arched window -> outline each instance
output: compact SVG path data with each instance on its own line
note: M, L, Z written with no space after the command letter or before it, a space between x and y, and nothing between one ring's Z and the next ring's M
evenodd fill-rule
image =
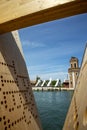
M76 68L76 63L74 63L74 68Z

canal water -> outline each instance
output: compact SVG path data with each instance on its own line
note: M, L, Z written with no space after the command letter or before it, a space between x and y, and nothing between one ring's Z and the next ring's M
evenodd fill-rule
M74 91L61 91L45 92L46 91L42 92L41 91L37 92L35 90L34 94L38 110L41 122L43 129L44 130L62 130L64 123L67 112L72 98L73 92Z

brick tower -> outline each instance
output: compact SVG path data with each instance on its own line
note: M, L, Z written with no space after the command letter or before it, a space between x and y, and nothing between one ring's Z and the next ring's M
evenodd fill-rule
M75 88L75 87L77 80L80 68L79 67L79 62L77 58L75 57L71 57L70 62L70 68L68 69L69 77L69 88Z

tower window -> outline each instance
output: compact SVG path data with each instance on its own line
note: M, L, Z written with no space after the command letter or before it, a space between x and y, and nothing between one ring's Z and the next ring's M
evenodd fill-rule
M74 68L76 68L76 63L74 63Z

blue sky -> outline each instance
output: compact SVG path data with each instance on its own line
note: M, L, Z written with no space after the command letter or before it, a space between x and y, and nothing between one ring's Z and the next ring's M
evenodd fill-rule
M36 78L36 76L40 76L42 80L52 78L52 79L56 79L58 78L62 80L63 82L63 79L67 78L67 76L69 65L69 61L72 56L78 57L80 64L81 62L84 50L87 40L87 14L82 14L80 15L79 15L62 19L49 22L33 26L29 27L19 30L19 34L22 45L26 63L29 74L31 80L35 80Z

